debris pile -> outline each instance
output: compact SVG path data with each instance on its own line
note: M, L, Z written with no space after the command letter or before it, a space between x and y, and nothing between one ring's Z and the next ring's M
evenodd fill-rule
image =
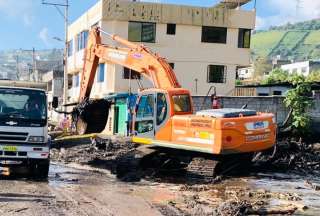
M53 147L51 150L51 159L55 161L66 163L73 163L71 162L82 164L86 164L94 166L106 166L100 168L108 168L118 157L131 151L135 149L135 145L125 139L117 139L117 142L115 142L108 140L101 142L96 140L92 138L91 143L74 146L71 148L63 147L58 149Z
M211 185L184 185L180 187L180 191L183 193L183 202L170 202L170 206L175 208L180 212L184 212L184 215L233 215L265 215L280 214L285 215L292 214L299 210L303 211L308 208L303 203L302 199L298 194L287 192L273 192L263 189L253 190L249 188L240 186L227 186L215 185L209 184Z
M254 160L258 165L259 168L264 168L271 169L270 171L274 170L287 172L288 171L292 172L293 171L304 174L311 174L315 175L320 176L320 143L313 144L309 144L301 141L301 140L297 141L286 139L288 140L279 141L276 146L274 151L270 154L263 154L261 153L256 156Z

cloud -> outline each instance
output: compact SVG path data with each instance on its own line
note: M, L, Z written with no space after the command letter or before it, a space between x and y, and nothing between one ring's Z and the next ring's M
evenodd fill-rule
M14 0L0 0L0 16L2 17L6 17L7 19L11 19L13 18L21 20L25 26L29 26L32 24L33 20L33 15L32 15L35 2L36 1L30 0L22 0L18 1Z
M51 44L49 41L49 34L48 29L49 28L46 27L42 28L38 35L39 37L43 42L46 46L50 46Z
M23 21L26 27L27 26L31 26L33 22L34 18L33 16L29 14L25 14L23 17Z
M273 14L268 16L263 17L259 16L257 18L257 29L263 29L267 28L271 26L276 26L285 24L289 22L291 23L319 18L320 18L320 0L301 0L297 11L297 1L293 0L268 0L263 6L271 9L268 11L273 11Z

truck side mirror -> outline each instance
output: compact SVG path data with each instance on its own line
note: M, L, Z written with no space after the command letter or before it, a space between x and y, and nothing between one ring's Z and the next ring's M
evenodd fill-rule
M59 97L54 96L52 99L52 106L54 109L58 108L59 103L58 98Z

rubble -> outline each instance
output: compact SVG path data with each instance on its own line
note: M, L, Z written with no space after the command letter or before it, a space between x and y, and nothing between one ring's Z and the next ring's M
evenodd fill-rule
M229 185L230 176L218 176L209 181L205 177L203 181L199 180L188 180L188 175L184 175L180 166L167 160L163 164L164 158L159 157L153 160L148 160L149 166L141 172L141 170L137 170L127 173L123 176L116 174L123 181L138 181L142 177L149 182L159 182L180 185L176 191L182 194L180 200L173 200L165 204L161 204L154 206L164 215L239 215L267 215L278 214L289 215L299 211L304 211L309 208L305 204L298 187L294 191L286 192L274 191L266 189L251 188L239 183L248 181L248 177L237 177L237 185ZM295 176L307 176L304 174L319 176L318 161L320 161L320 149L318 144L306 144L300 141L298 142L285 140L278 143L276 151L265 154L256 155L254 166L250 169L248 174L257 178L272 179L283 181L288 181ZM116 142L112 141L101 142L93 139L91 143L69 148L52 149L52 160L68 163L73 162L110 170L115 173L120 170L115 170L115 164L119 163L119 158L125 155L124 159L129 159L136 154L137 146L131 143L126 140L116 139ZM320 187L315 180L304 180L303 183L306 187L318 191ZM180 173L180 176L169 172L162 172L170 166L179 166L176 173ZM165 174L165 177L159 177L159 173ZM277 173L273 173L276 169Z
M285 139L287 140L278 141L276 145L275 150L270 154L260 154L255 157L256 167L263 170L268 169L271 171L275 170L285 172L292 172L304 174L310 174L320 176L320 151L318 143L314 144L309 144L301 140L295 141L296 140Z

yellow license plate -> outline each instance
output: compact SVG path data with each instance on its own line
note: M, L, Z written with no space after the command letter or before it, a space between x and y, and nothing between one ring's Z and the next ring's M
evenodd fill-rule
M13 152L17 151L17 147L13 146L4 146L3 149L5 151Z

